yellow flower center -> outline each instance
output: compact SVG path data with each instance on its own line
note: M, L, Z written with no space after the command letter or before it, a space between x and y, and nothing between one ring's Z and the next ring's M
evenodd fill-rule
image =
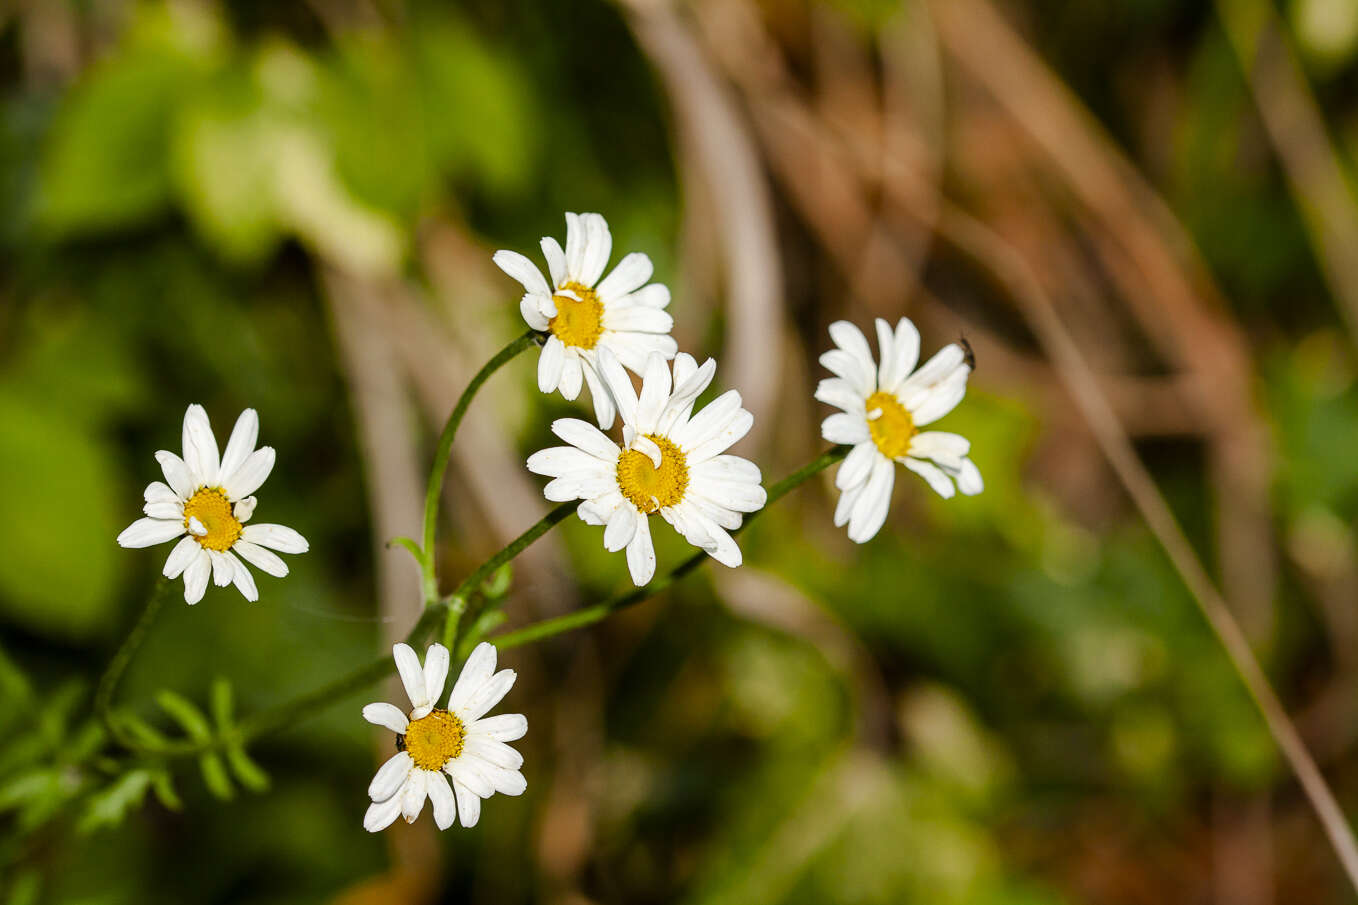
M640 450L628 449L619 456L616 475L620 492L644 514L651 514L660 508L674 505L682 500L688 481L688 470L683 452L667 438L652 434L645 435L661 449L661 465L656 469L650 457Z
M242 532L242 524L234 517L231 504L221 488L204 488L197 490L184 506L185 526L203 548L221 552L228 550L239 538ZM208 531L205 535L194 535L189 525L192 518L196 518Z
M465 737L465 726L458 717L446 710L435 709L425 716L410 723L404 735L398 737L398 749L408 751L415 766L425 770L437 771L450 761L462 755Z
M866 399L866 409L870 413L875 409L880 409L882 415L867 422L871 438L881 453L889 459L895 459L905 456L909 451L912 439L917 431L910 413L893 394L878 390Z
M560 294L555 295L553 299L558 312L549 322L549 329L566 345L592 350L602 333L603 305L594 290L574 281L569 281L559 288L570 290L578 296L579 300Z

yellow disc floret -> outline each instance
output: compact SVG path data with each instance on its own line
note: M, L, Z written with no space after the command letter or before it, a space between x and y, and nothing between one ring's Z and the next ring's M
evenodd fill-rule
M203 548L220 552L228 550L241 536L243 524L234 517L231 504L221 488L205 488L198 489L184 505L185 527ZM193 518L197 519L208 532L204 535L193 534L190 523Z
M619 489L643 514L650 514L663 507L672 506L682 501L688 482L688 471L684 454L673 442L663 436L649 434L645 435L661 449L661 464L657 469L650 457L640 450L628 449L619 456L616 473Z
M435 709L422 718L410 722L404 735L398 738L398 747L408 752L415 766L424 770L437 771L462 754L465 738L465 728L462 720L447 710Z
M918 433L910 413L893 394L878 390L866 399L866 408L869 413L880 409L880 416L867 421L871 438L881 453L889 459L897 459L908 454L913 436Z
M586 349L593 349L602 333L603 305L594 290L574 281L563 284L560 289L573 291L579 300L558 293L553 299L558 312L549 322L550 331L565 345Z

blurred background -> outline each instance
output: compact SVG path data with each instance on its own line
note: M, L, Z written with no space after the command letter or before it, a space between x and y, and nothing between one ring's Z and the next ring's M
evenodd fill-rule
M0 876L6 905L129 903L907 903L999 905L1352 902L1319 828L1215 640L1112 472L1029 324L1038 305L1052 303L1245 629L1342 803L1358 814L1358 387L1358 212L1350 186L1358 133L1358 4L1353 0L1067 3L1050 0L306 0L10 0L0 5ZM354 695L252 748L270 783L232 781L233 799L215 799L192 761L171 772L183 809L103 795L91 687L146 597L167 551L116 548L190 402L204 403L222 440L240 409L253 405L279 458L255 518L295 526L313 545L285 581L261 576L258 605L216 588L195 608L169 604L128 676L121 699L165 729L153 695L168 687L201 704L224 676L246 715L322 683L404 636L419 607L415 566L385 540L415 534L434 435L474 369L519 331L518 287L489 263L498 246L536 255L539 236L564 237L564 210L605 213L617 251L646 251L671 289L680 347L721 362L714 391L737 387L758 420L741 451L776 481L822 448L812 393L831 320L913 317L927 352L965 335L980 362L967 401L939 425L969 437L987 492L947 503L902 471L887 529L861 548L833 527L830 479L806 485L743 535L744 569L705 568L669 592L599 626L501 656L521 676L504 707L529 715L525 797L491 799L477 828L435 833L430 818L371 837L360 828L371 770L392 748L357 712L395 688ZM553 442L546 424L582 408L536 393L532 353L497 374L461 432L445 497L441 566L451 581L547 511L524 456ZM521 558L507 607L512 625L568 611L627 585L622 561L572 519ZM659 529L661 569L686 547Z

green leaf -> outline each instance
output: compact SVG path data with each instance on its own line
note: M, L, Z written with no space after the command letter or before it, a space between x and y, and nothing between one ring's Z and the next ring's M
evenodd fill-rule
M160 770L155 773L152 780L152 789L158 801L168 810L177 812L183 810L183 804L173 785L172 777L167 770Z
M270 785L270 780L267 774L257 763L252 760L242 747L233 745L226 748L225 753L232 771L244 786L251 791L259 793L267 790Z
M61 781L60 770L50 767L43 767L22 773L0 784L0 813L20 808L43 798L60 794Z
M15 877L9 888L9 895L6 901L6 905L38 905L41 888L41 876L36 870L29 869L21 872Z
M169 739L162 733L136 715L126 712L114 712L112 716L115 722L134 737L138 743L151 748L162 748L169 743Z
M219 755L215 752L208 752L201 756L199 762L205 784L212 795L221 800L229 800L235 797L235 791L225 767Z
M487 600L497 600L506 596L511 588L513 574L512 563L506 562L501 566L488 578L481 585L481 592Z
M85 640L103 633L111 623L123 552L111 541L121 528L114 457L90 425L71 418L59 404L45 404L0 385L0 423L17 428L0 431L0 495L9 511L26 513L24 519L0 519L0 602L0 614L36 633L65 640ZM34 475L60 476L57 480L34 481ZM72 551L78 551L79 568L72 566Z
M128 772L92 796L77 826L79 832L86 834L102 827L113 827L121 824L129 812L141 805L154 779L153 771L143 768Z
M193 741L208 741L212 736L210 726L202 711L192 702L173 691L166 689L156 693L156 700L160 707L179 724Z
M222 677L217 677L212 684L210 692L210 704L214 722L219 732L224 734L232 728L233 722L233 691L230 682Z

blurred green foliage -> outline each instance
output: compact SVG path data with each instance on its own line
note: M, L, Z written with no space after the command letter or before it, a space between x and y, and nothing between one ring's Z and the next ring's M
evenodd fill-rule
M540 235L559 234L561 210L598 209L677 286L678 189L663 98L614 6L596 2L520 3L410 4L396 26L330 35L302 3L132 4L114 39L59 93L34 84L7 62L0 116L0 500L0 901L14 904L327 902L387 869L387 845L360 830L373 736L348 699L246 752L238 748L171 767L100 762L106 739L88 711L92 682L149 589L162 554L118 550L112 538L138 514L141 486L159 477L150 453L175 446L184 405L204 402L222 433L241 407L256 406L279 465L262 492L258 518L296 526L313 544L285 582L260 576L261 604L213 589L197 608L169 605L122 691L144 732L201 736L368 659L378 637L363 467L316 274L336 254L365 275L407 274L423 217L450 211L493 240L529 252ZM723 903L958 903L1028 905L1074 901L1042 847L1086 845L1091 809L1112 821L1185 834L1205 796L1272 789L1281 775L1268 735L1162 553L1130 514L1090 526L1068 513L1028 473L1043 427L1022 401L976 391L941 427L969 436L988 488L979 498L944 503L903 475L892 522L875 543L856 549L829 525L829 494L810 486L742 539L750 567L776 574L861 641L879 672L893 729L884 745L859 747L864 689L813 645L737 618L719 604L709 577L695 577L640 617L550 645L510 699L530 716L526 798L488 803L480 826L440 837L445 901L519 902L547 898L556 880L538 858L566 756L550 733L557 685L573 651L595 644L608 688L589 795L598 817L582 885L597 901ZM1031 4L1043 49L1118 136L1135 133L1106 67L1135 72L1149 47L1173 55L1184 95L1158 181L1190 228L1262 352L1260 397L1276 435L1278 533L1351 552L1358 507L1358 387L1285 186L1271 167L1241 164L1258 126L1227 43L1206 13L1148 0L1132 4ZM1272 669L1303 682L1325 642L1291 574ZM593 530L571 523L559 529L588 600L623 580ZM1175 456L1164 474L1180 511L1200 509L1204 482L1192 457ZM537 398L523 369L504 373L534 400L523 448L546 441L546 419L569 407ZM1353 33L1307 52L1341 91ZM881 26L895 3L834 0L864 30ZM839 301L797 298L813 312L804 339L814 350ZM1293 7L1296 22L1324 19L1319 0ZM20 43L14 21L0 25L6 55ZM674 562L683 545L660 536L661 562ZM1194 540L1211 549L1199 515Z

